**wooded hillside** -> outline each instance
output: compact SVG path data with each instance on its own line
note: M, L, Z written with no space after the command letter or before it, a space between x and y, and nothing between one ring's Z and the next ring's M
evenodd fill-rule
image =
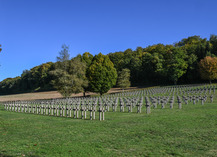
M203 38L199 36L193 36L185 38L178 42L172 45L168 45L158 44L149 46L144 48L138 46L136 50L128 49L122 52L122 51L110 53L107 55L112 62L114 67L118 74L124 69L130 69L130 77L131 85L152 85L181 84L198 83L203 81L201 78L199 71L199 62L207 56L213 57L217 56L217 35L211 35L209 39ZM51 83L56 79L52 74L51 71L54 71L58 66L56 65L60 62L53 63L49 62L35 67L29 70L24 70L21 76L13 78L8 78L0 82L0 95L6 94L19 93L33 91L40 91L53 90L55 86ZM86 64L86 72L92 73L90 66L94 67L92 61L94 57L91 53L85 52L85 53L69 60L69 64L75 60L77 57L81 62ZM84 88L84 91L91 91L91 88L88 86ZM117 79L116 74L112 74L116 77L114 78ZM87 79L91 79L87 75ZM69 67L68 72L70 69L70 65ZM113 81L112 85L113 83L117 81ZM93 81L92 84L93 87Z

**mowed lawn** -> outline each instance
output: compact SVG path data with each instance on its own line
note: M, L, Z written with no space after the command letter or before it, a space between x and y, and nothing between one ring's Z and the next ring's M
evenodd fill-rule
M191 104L187 105L183 105L183 109L179 110L176 105L174 109L165 108L165 109L152 109L150 115L145 115L145 109L143 106L143 113L139 114L135 113L105 112L105 121L94 120L94 121L69 118L54 117L48 116L9 112L3 110L3 106L0 107L0 156L74 156L134 156L213 156L217 157L217 104L207 103L203 106L199 104L195 105Z

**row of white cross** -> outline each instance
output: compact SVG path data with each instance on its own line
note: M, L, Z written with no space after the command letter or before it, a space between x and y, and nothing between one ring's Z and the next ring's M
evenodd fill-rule
M13 104L4 104L4 106L5 110L15 112L29 113L41 115L45 115L61 117L72 117L72 111L73 113L73 118L79 118L79 115L81 115L81 119L87 119L87 113L89 110L90 114L90 120L95 120L96 118L96 112L99 112L99 119L100 121L105 119L105 112L104 107L100 106L98 110L97 111L96 107L90 107L89 109L85 107L81 107L81 109L79 106L75 107L54 105L31 105Z

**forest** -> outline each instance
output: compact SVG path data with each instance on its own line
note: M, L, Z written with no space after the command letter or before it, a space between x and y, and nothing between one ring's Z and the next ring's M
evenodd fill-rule
M120 73L125 69L129 70L130 76L129 75L131 86L163 85L182 84L188 84L205 82L215 80L216 76L209 79L200 74L200 63L206 56L217 57L217 35L210 35L210 39L202 38L199 36L192 36L170 45L158 44L145 47L146 48L137 47L136 50L128 49L124 51L118 51L105 55L99 54L94 56L88 52L80 54L73 58L67 58L64 60L58 59L56 63L51 62L45 63L28 70L24 70L21 75L14 78L7 78L0 82L0 95L39 91L46 91L58 89L54 84L61 84L60 76L65 76L65 80L71 80L66 77L76 81L68 82L69 86L73 82L74 84L81 85L77 88L72 90L72 92L89 91L97 92L101 94L106 93L107 90L112 87L118 86L118 77L124 73ZM106 83L99 85L96 81L97 78L105 76L104 78L109 75L106 73L102 75L103 66L107 66L107 70L111 68L108 66L115 67L110 78L108 77L107 81L113 79L109 85L105 84ZM105 89L97 90L103 86ZM59 68L62 67L62 71L58 71ZM97 65L102 65L100 69ZM66 71L68 75L64 75ZM101 61L103 57L103 64Z

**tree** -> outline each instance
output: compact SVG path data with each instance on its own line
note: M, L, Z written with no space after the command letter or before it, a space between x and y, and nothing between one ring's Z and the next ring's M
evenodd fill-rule
M72 84L72 77L67 73L67 69L69 58L69 47L64 44L63 46L62 44L62 49L59 53L59 56L57 58L57 63L55 65L55 70L51 71L50 73L54 78L54 80L52 80L52 85L53 83L54 88L56 88L59 93L64 97L69 97L72 93L71 89L70 91L70 87Z
M55 87L60 94L64 97L70 97L72 93L76 93L83 92L84 89L83 88L87 86L87 80L85 75L86 73L86 63L82 62L81 62L79 58L74 58L70 60L69 60L68 47L64 45L62 47L62 51L60 51L59 55L61 56L57 57L57 61L55 70L51 71L50 74L55 77L54 78L52 81L53 86Z
M124 90L125 89L129 87L130 87L131 83L130 82L130 70L128 69L124 69L120 72L119 73L117 82L117 86Z
M20 91L29 91L30 89L31 80L30 82L31 72L28 70L23 70L23 74L22 72L21 76Z
M83 53L81 57L81 61L86 63L87 67L89 67L92 61L93 57L93 55L88 52L84 52L86 53Z
M86 70L87 68L86 63L81 61L77 58L73 58L70 62L70 66L68 72L72 77L73 79L73 83L72 87L73 89L73 93L85 92L84 91L86 87L87 89L88 84L88 80L86 76Z
M198 70L198 66L197 57L195 54L191 54L187 56L187 62L188 66L187 71L181 78L182 83L194 83L192 82L196 83L201 81L200 78L200 73L199 75L197 68Z
M10 78L4 79L4 80L0 82L0 93L3 94L10 94L19 92L20 88L19 89L20 83L20 77L16 77L14 78Z
M69 60L70 57L69 52L69 47L64 44L62 45L62 49L59 53L59 56L57 57L57 61L62 62Z
M47 62L47 63L40 65L38 70L39 70L40 79L39 80L38 79L40 88L48 90L46 89L52 89L51 82L50 84L51 78L50 74L49 76L49 71L53 70L54 65L55 64L51 62Z
M171 55L170 53L171 57L169 60L166 60L167 74L168 78L172 81L173 81L176 86L178 80L182 75L186 73L188 65L186 60L185 60L187 56L185 55L184 51L183 51L179 48L172 48L171 51L172 49Z
M56 69L56 70L50 72L55 78L56 79L52 80L52 83L55 89L57 89L57 90L63 97L67 97L71 96L71 95L73 92L71 88L73 84L73 80L72 76L71 76L65 71L60 69Z
M99 54L94 56L93 60L87 72L88 72L89 85L92 92L100 93L100 95L104 94L105 93L116 84L117 74L116 69L115 69L113 64L110 60L108 56L102 55L100 52Z
M216 57L212 57L208 56L206 57L199 62L199 68L200 74L202 79L206 80L210 80L209 81L211 85L211 81L215 79L217 79L217 59Z
M49 74L49 70L50 72L53 68L53 63L51 62L47 62L49 63L45 63L41 65L35 67L30 70L30 72L31 74L29 79L31 79L33 89L31 90L43 90L52 89L52 87L50 83L51 76Z
M87 84L83 84L83 90L84 88L83 93L84 98L86 94L86 92L90 90L88 83L87 75L87 71L91 63L92 63L93 55L88 52L83 53L81 56L80 54L75 57L81 60L80 61L86 64L86 68L85 73L86 71L86 77L83 79L85 79Z
M210 34L210 42L212 45L212 49L211 50L212 54L213 54L217 55L217 35L212 34L211 36Z
M84 91L84 87L88 85L88 82L85 75L86 69L86 64L78 60L72 59L73 60L69 61L67 68L69 70L65 71L61 69L56 69L50 72L50 74L54 76L54 79L52 80L52 84L63 97L70 97L72 93L79 93Z
M117 71L121 71L125 65L124 64L124 53L122 52L117 52L113 53L109 53L108 55L110 59L114 65L114 66Z
M166 79L162 79L165 72L165 68L163 66L164 59L163 55L162 55L158 53L154 52L155 53L147 53L143 55L142 61L142 65L141 70L142 70L141 75L143 75L143 81L145 81L147 83L163 83L161 82Z
M192 54L198 55L197 56L199 62L201 58L202 60L206 55L208 51L211 51L211 45L209 41L208 42L206 38L203 39L199 36L190 36L190 37L182 39L181 41L174 45L177 47L180 47L185 50L189 54L187 55Z

